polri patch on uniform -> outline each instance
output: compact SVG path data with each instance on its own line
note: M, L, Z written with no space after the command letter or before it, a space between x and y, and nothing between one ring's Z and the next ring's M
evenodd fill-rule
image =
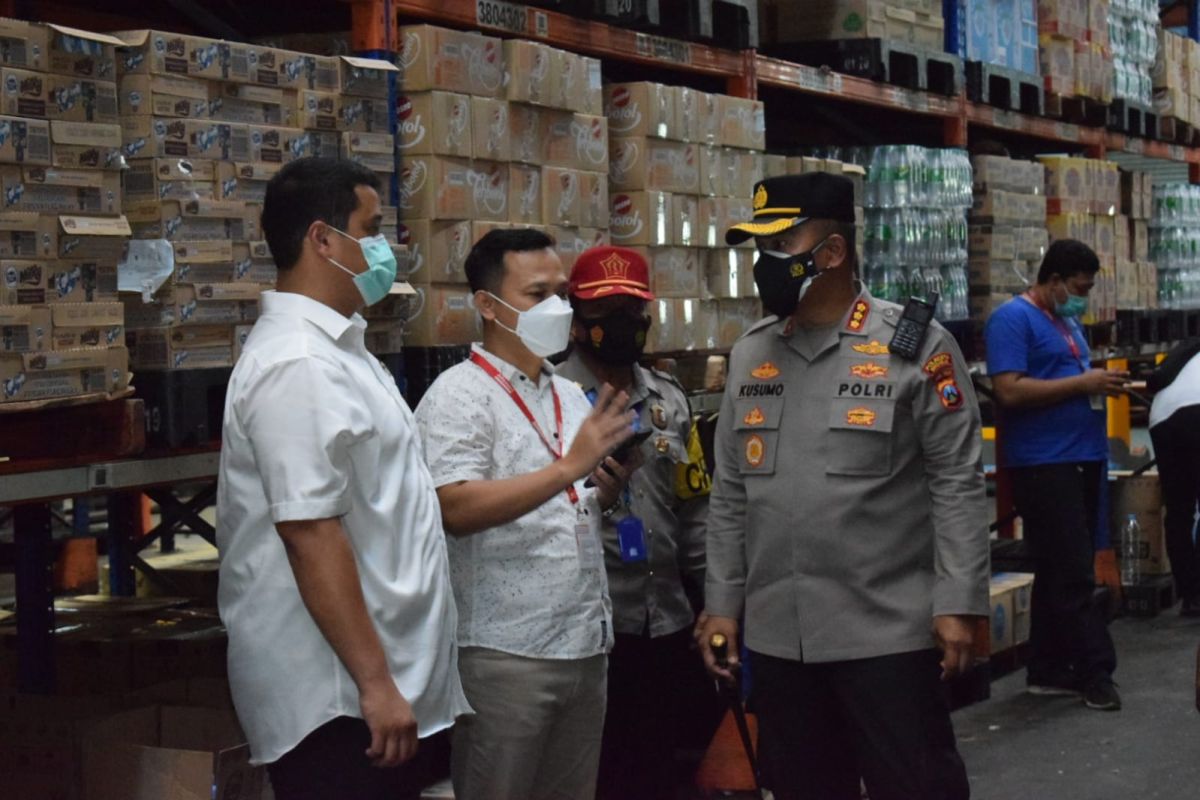
M876 412L866 407L860 407L851 408L847 413L846 421L849 425L861 427L873 427L877 416Z
M747 438L745 446L745 460L748 466L752 468L758 468L764 463L766 454L766 448L764 440L761 436L754 434Z
M767 380L776 377L780 374L779 369L771 362L767 361L751 371L751 376L761 380Z
M846 326L849 331L854 332L858 332L862 331L866 324L870 311L870 306L868 302L860 299L854 305Z
M851 347L856 352L868 355L877 356L888 355L890 352L887 345L882 343L877 340L871 340L869 343L854 345Z
M758 426L763 424L767 420L760 406L756 406L743 416L743 423L748 426Z
M651 406L651 417L654 427L664 430L667 426L667 417L665 408L660 404L655 404Z
M947 372L953 377L954 371L953 360L950 354L946 352L939 352L932 356L922 367L923 371L931 378L938 378L942 373Z
M877 364L873 362L863 362L865 363L854 364L850 366L850 374L855 377L869 379L886 377L889 373L889 367Z

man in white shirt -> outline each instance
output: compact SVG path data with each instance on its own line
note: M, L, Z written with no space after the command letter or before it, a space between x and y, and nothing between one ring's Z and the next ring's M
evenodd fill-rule
M364 347L365 322L357 311L387 295L395 278L395 257L379 233L382 216L376 176L357 164L329 159L305 159L286 165L268 185L262 217L263 229L279 270L277 290L263 294L263 311L231 376L226 403L219 481L217 538L221 555L219 607L229 634L229 673L235 706L250 743L252 762L267 765L278 800L393 798L401 777L398 765L412 757L420 739L451 726L458 715L470 712L458 678L454 631L456 621L439 506L409 410L390 375Z
M456 725L452 746L452 776L457 800L593 800L606 698L607 653L613 642L611 613L599 533L601 511L615 502L628 473L608 455L632 433L633 415L624 413L628 398L604 386L593 409L579 386L556 375L545 357L567 349L571 319L566 276L549 236L529 229L495 230L478 241L466 260L466 273L484 324L484 345L474 347L470 359L440 375L421 401L415 414L449 534L451 577L459 612L460 669L465 693L476 713ZM615 475L597 469L603 459ZM584 485L590 474L597 489Z

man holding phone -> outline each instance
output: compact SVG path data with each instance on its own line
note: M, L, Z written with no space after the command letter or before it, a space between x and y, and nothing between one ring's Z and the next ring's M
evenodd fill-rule
M583 252L572 271L569 292L574 312L571 355L558 369L558 375L578 383L592 402L605 382L628 395L628 409L636 413L638 435L612 456L621 467L598 477L618 500L604 511L602 539L613 612L615 643L609 662L609 694L601 759L600 798L660 798L669 796L680 777L673 754L696 709L714 697L690 648L690 629L703 588L705 556L704 542L709 482L685 393L676 380L664 372L639 366L650 325L646 304L653 300L646 261L637 251L605 245Z

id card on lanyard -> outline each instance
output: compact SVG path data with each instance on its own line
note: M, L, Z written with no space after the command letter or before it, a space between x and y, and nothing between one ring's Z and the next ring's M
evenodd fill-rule
M1039 305L1030 297L1026 294L1026 299L1042 312L1065 340L1069 350L1080 367L1081 374L1086 373L1090 368L1090 363L1084 356L1078 342L1075 337L1072 327ZM1103 395L1088 395L1089 407L1094 411L1102 412L1106 410L1106 403Z
M563 419L560 398L552 381L550 387L554 406L557 447L552 444L529 408L510 382L485 358L473 350L469 359L480 368L501 387L527 419L555 461L561 460L564 454ZM572 483L566 489L567 497L576 511L576 520L574 531L581 570L592 570L602 568L603 560L598 531L594 527L590 511L579 503L579 494Z

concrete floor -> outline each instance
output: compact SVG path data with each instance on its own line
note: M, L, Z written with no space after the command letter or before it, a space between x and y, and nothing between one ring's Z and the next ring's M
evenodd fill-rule
M1120 712L1103 712L1086 709L1078 699L1037 697L1024 693L1024 669L993 682L991 700L961 710L953 715L960 749L967 766L974 800L1194 800L1200 796L1200 715L1195 708L1197 648L1200 643L1200 619L1182 619L1174 609L1152 619L1119 618L1110 626L1120 659L1116 676L1124 706Z

